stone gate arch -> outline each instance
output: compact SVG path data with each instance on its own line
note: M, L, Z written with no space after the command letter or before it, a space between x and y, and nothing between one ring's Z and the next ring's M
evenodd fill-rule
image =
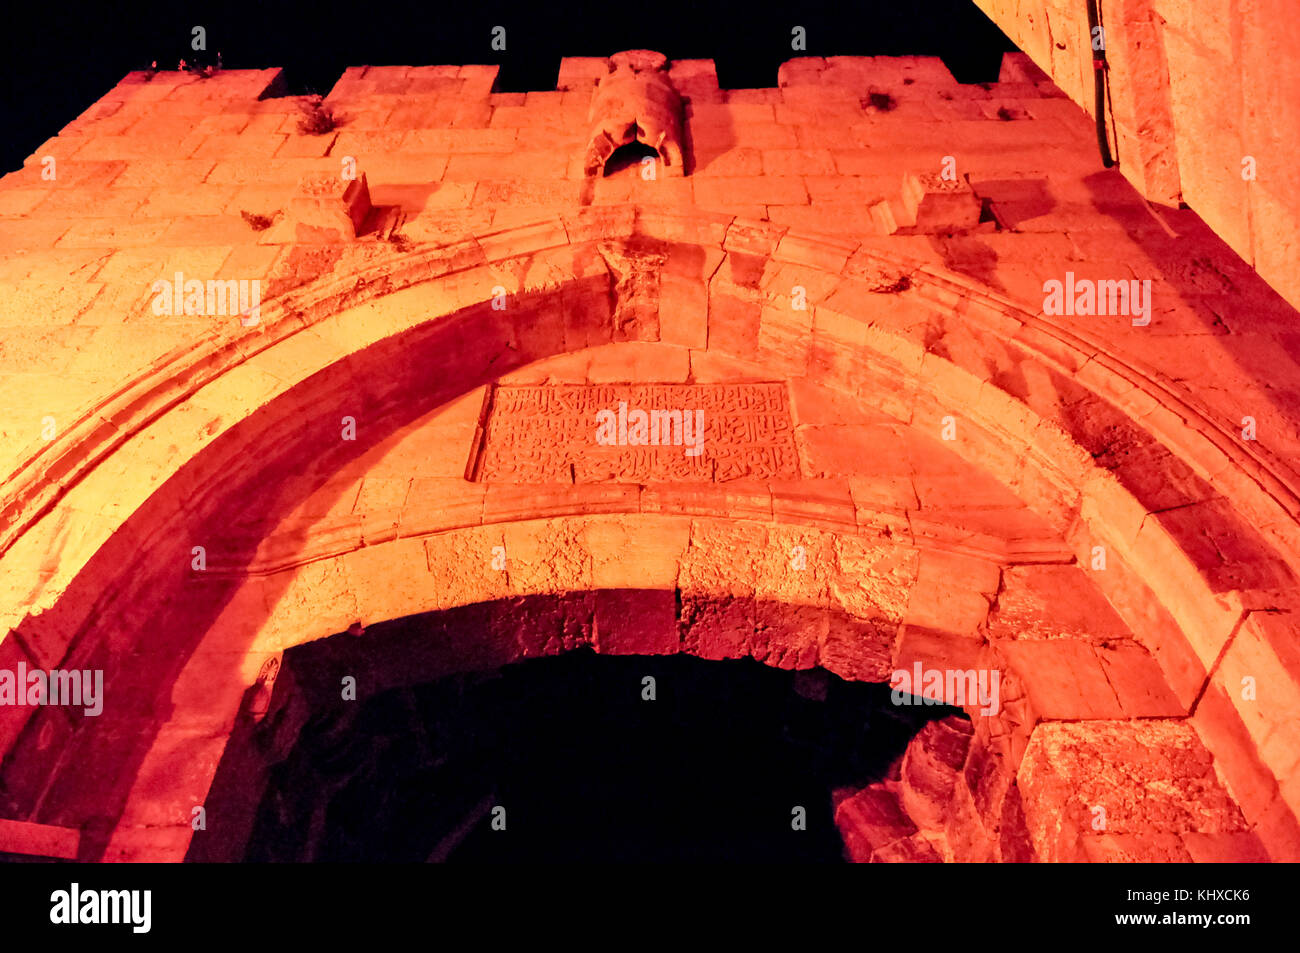
M1232 747L1253 726L1207 678L1245 627L1261 626L1263 645L1278 647L1267 625L1294 577L1294 478L1278 461L1227 444L1224 428L1186 403L1182 427L1162 412L1169 394L1115 354L962 279L848 243L721 217L602 208L426 252L343 268L270 304L256 336L222 331L126 386L56 443L29 458L5 510L9 527L0 561L24 615L8 620L32 660L103 664L141 699L160 699L215 632L222 612L250 619L237 578L284 515L287 476L316 453L349 462L335 435L345 415L398 430L424 412L535 362L608 346L645 354L660 348L687 352L689 377L712 360L719 380L746 364L776 376L809 378L843 401L872 401L888 416L936 436L943 416L955 417L962 436L950 449L976 472L992 474L1058 535L1064 556L1089 566L1096 544L1110 553L1106 571L1087 577L1141 636L1184 714L1214 699L1213 715L1192 719L1254 831L1284 855L1294 817L1279 811L1276 793L1252 804L1239 793L1261 783L1260 765L1241 764ZM38 818L75 820L77 798L61 772L94 747L70 725L16 737L4 778L11 798ZM1196 492L1209 478L1260 531L1245 529L1231 569L1208 572L1192 545L1201 528L1148 520L1152 490ZM779 518L770 488L766 522L838 532L863 525L854 495L826 485L818 495L792 494ZM366 522L340 529L337 550L304 563L324 572L330 560L400 558L431 565L428 546ZM188 827L152 818L137 826L95 816L111 855L175 856ZM152 785L176 768L175 749L164 745L117 755L110 783L128 813L137 793L158 799ZM196 530L230 524L242 513L248 541L212 555L217 574L198 583L187 568ZM598 488L577 493L550 518L599 526L602 514L644 512ZM1140 467L1100 468L1093 445L1118 431L1145 453ZM200 688L220 694L225 718L249 679L247 650L215 645L244 681ZM167 742L194 732L193 703L170 712ZM518 505L503 523L521 533L545 515ZM727 515L725 488L699 507L704 518ZM63 762L44 775L35 764L52 744L63 751ZM126 716L146 726L157 718L144 701ZM384 611L407 614L433 607L416 599ZM928 536L921 512L907 521L912 538ZM462 542L483 528L479 525L442 530ZM789 306L796 284L807 294L807 312ZM961 546L932 527L937 551ZM498 286L510 293L504 312L490 305ZM1285 774L1280 762L1263 768L1275 787ZM936 313L948 316L937 341L929 322ZM186 633L170 642L155 637L174 625Z

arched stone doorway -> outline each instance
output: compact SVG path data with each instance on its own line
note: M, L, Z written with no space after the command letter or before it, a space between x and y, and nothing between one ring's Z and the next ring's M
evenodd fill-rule
M293 647L250 689L205 801L208 825L192 841L186 859L201 861L423 860L430 859L837 860L846 852L837 821L855 850L861 833L854 801L886 795L886 787L905 789L909 805L933 800L945 777L950 787L970 742L971 723L960 711L940 704L895 706L887 684L842 679L828 670L761 664L745 652L789 660L811 646L786 644L796 633L774 630L769 645L731 648L720 661L718 644L684 646L680 653L661 654L677 643L675 592L623 589L532 596L427 613ZM915 753L903 773L896 763L921 731L947 741L938 760ZM784 607L770 603L749 610L774 615ZM909 815L894 795L894 812L905 825ZM509 839L482 835L490 831L520 834ZM930 834L943 841L941 821Z
M780 602L780 622L809 637L783 664L806 665L877 646L868 680L908 666L1005 671L1004 710L978 723L952 810L979 837L947 836L954 860L989 857L1012 784L1040 778L1043 800L1023 808L1039 857L1257 858L1260 839L1285 855L1294 821L1258 778L1284 770L1239 762L1232 733L1253 730L1228 693L1230 639L1245 627L1270 624L1255 593L1285 590L1292 580L1287 469L1223 445L1221 430L1184 405L1177 423L1161 412L1170 396L1099 347L959 278L844 244L717 217L605 208L425 253L356 262L278 299L257 336L214 336L117 396L109 426L90 418L34 460L10 510L5 559L28 614L16 623L24 652L106 672L109 690L136 700L110 727L38 713L15 740L3 776L7 809L45 823L80 827L88 856L179 860L244 693L266 662L287 646L348 627L442 608L543 593L649 588L681 594L672 632L748 654L772 626L757 614L729 617L723 606ZM464 479L488 384L597 386L632 382L698 387L778 384L789 397L796 469L751 480L694 483L571 482L549 492L529 483ZM1230 525L1238 550L1228 572L1208 568L1196 549L1207 525L1147 516L1203 499L1208 475L1234 499L1213 517ZM1136 809L1125 791L1152 781L1125 769L1124 751L1157 746L1164 766L1194 764L1176 797L1206 811ZM1122 767L1077 798L1058 771L1063 750L1079 765L1104 757ZM1088 796L1126 824L1096 829ZM832 636L831 613L854 620L852 633ZM63 555L51 573L39 553ZM492 567L499 546L509 570Z

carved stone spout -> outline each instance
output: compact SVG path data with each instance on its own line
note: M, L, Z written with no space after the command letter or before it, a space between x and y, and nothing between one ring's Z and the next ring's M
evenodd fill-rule
M681 97L669 77L666 56L652 51L634 50L618 53L610 58L610 72L599 81L589 116L591 127L584 163L585 174L594 175L603 170L607 159L621 146L638 142L657 151L666 175L684 175L682 138L683 114Z

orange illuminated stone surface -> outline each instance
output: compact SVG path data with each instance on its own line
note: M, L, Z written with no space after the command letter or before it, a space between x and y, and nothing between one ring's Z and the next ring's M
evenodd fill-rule
M1022 55L1007 56L1003 83L964 87L935 58L806 57L784 64L776 88L722 90L711 62L637 53L563 61L556 91L494 93L495 67L354 67L324 99L338 125L304 133L297 99L274 96L278 70L129 75L0 184L0 668L103 672L103 711L0 704L0 850L108 860L182 860L232 735L290 723L299 683L278 668L285 649L351 630L362 647L378 623L478 607L473 637L451 642L429 672L483 668L584 646L608 654L692 654L902 685L897 704L950 703L966 712L925 726L879 782L836 792L835 817L851 859L881 861L1300 860L1300 589L1300 389L1293 282L1273 263L1251 269L1221 207L1154 209L1121 170L1100 168L1092 121ZM202 282L258 282L261 317L151 310L155 284L179 273ZM1151 281L1150 307L1044 314L1044 285L1069 274L1093 282ZM699 419L706 439L693 456L682 423Z

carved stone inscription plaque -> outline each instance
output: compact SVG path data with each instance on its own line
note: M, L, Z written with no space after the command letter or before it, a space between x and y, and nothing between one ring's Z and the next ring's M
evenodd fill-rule
M784 383L746 383L742 384L637 384L498 386L489 393L483 426L470 467L472 479L512 483L589 483L720 482L739 479L799 478L799 466Z

